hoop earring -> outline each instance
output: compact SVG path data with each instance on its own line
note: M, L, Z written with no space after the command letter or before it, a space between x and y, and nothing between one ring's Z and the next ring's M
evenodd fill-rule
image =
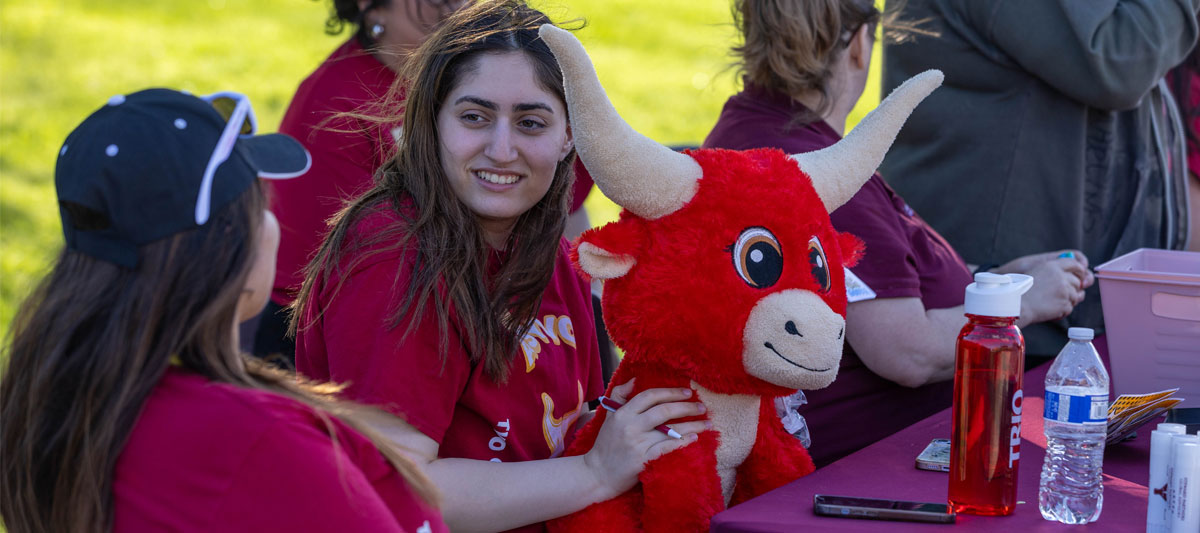
M385 31L385 27L379 23L375 23L370 27L369 31L369 35L373 41L377 41L383 35Z

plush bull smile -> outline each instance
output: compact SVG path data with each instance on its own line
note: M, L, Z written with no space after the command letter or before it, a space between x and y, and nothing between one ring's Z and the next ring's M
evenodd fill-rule
M831 370L831 368L821 369L816 369L807 367L799 364L787 358L778 352L773 346L770 342L765 342L764 345L766 347L776 354L780 358L789 363L797 367L814 372L825 372Z

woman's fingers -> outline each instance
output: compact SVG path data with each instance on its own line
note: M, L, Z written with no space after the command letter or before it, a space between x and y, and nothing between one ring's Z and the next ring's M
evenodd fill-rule
M689 417L700 416L706 412L705 406L699 402L672 402L657 405L648 410L643 414L640 426L646 429L651 429L672 420Z
M705 420L696 420L698 421L683 422L670 424L669 427L685 437L691 434L697 434L713 428L711 421Z
M636 477L647 462L697 440L696 434L711 427L705 420L682 422L672 425L671 429L683 435L683 439L675 439L658 428L673 419L702 415L706 411L702 403L688 400L694 395L693 390L682 388L657 388L644 390L635 395L622 407L607 415L593 447L586 455L585 461L603 485L618 493L626 490L636 482ZM613 388L611 395L618 400L618 394L632 392L631 382Z
M1083 263L1072 258L1060 258L1055 260L1055 264L1057 265L1065 271L1075 276L1079 282L1083 280L1088 276L1089 271Z
M653 460L691 444L698 440L698 435L694 433L685 436L681 439L668 438L657 443L650 447L647 451L647 462Z
M618 402L623 404L627 402L633 390L635 378L631 378L626 382L620 385L614 386L609 396L609 397Z
M1085 268L1086 276L1081 282L1080 287L1081 289L1085 289L1091 286L1095 283L1095 277L1093 272L1089 269Z
M692 396L693 390L686 388L654 388L642 391L629 400L622 409L628 409L636 414L640 414L659 404L670 402L675 402L688 399Z

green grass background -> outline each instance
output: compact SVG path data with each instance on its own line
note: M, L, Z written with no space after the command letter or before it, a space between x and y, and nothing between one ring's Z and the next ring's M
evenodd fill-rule
M327 36L323 30L329 3L313 0L5 0L0 5L0 335L6 335L17 305L44 273L62 244L53 183L53 164L62 141L75 125L112 95L154 86L164 86L201 93L236 89L252 98L263 131L275 131L297 85L345 36ZM639 131L665 144L699 144L714 123L725 99L740 87L728 51L735 38L727 0L533 0L555 20L585 18L588 26L578 33L592 57L602 81L619 112ZM616 219L617 208L595 191L585 204L594 224ZM878 83L872 80L850 123L878 102Z

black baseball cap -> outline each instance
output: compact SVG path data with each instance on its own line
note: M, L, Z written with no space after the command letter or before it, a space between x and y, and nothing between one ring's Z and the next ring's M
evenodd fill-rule
M287 179L303 175L311 165L311 156L297 140L282 134L254 135L257 125L248 98L230 91L203 97L168 89L157 88L111 97L105 105L90 115L69 135L60 150L54 174L66 247L131 269L137 265L139 246L206 224L212 213L219 211L246 191L258 179Z

